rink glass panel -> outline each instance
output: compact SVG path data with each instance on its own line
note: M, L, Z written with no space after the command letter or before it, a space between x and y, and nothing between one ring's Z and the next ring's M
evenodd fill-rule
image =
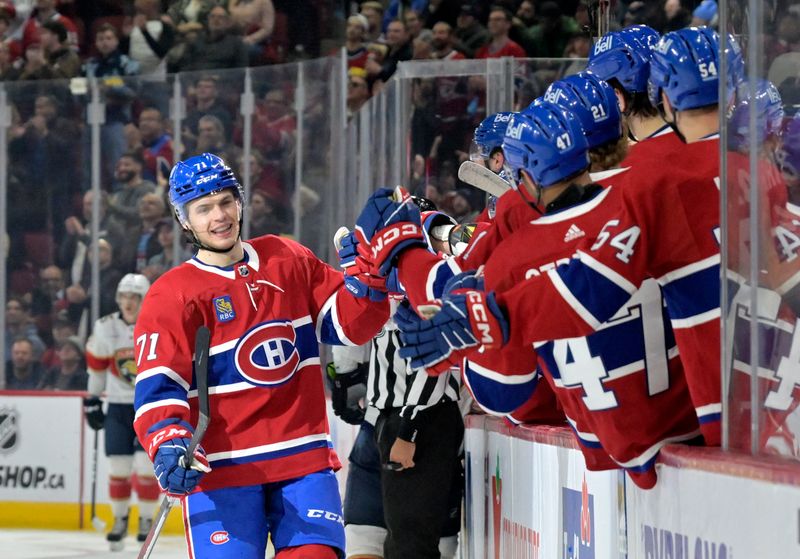
M800 128L797 113L797 62L800 57L794 42L786 44L782 39L799 31L796 18L766 2L721 2L721 30L737 35L746 64L745 81L736 92L724 91L721 97L728 103L721 134L723 147L721 173L722 220L723 414L725 429L724 443L731 449L757 455L778 455L797 460L800 417L797 408L800 383L800 329L797 322L800 269L800 207ZM771 80L775 88L768 88L765 79Z

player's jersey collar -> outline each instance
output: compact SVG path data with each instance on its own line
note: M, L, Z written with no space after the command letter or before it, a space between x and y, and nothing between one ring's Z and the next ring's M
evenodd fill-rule
M578 203L570 207L542 216L530 222L535 225L555 223L575 218L591 211L601 204L610 191L612 187L608 187L600 191L587 201Z
M196 255L191 258L188 263L204 271L218 275L231 280L235 279L236 275L236 267L241 265L242 263L246 264L256 272L259 270L260 260L258 254L249 242L242 242L244 254L244 258L240 261L231 265L223 267L207 264L199 260Z
M667 134L674 133L673 129L667 124L666 124L645 138L648 139L663 136Z

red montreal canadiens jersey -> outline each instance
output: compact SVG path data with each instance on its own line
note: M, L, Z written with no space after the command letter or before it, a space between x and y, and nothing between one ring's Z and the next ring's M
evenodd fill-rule
M793 205L788 203L787 187L779 171L769 161L761 159L758 166L760 247L758 245L759 263L758 313L758 371L760 440L758 446L761 451L797 457L799 449L795 430L787 419L800 404L800 332L796 314L786 301L790 301L796 310L797 285L800 281L800 220ZM732 432L731 447L748 451L751 447L751 365L754 360L751 353L751 323L754 319L751 307L750 260L751 253L749 196L754 181L750 180L750 160L746 154L731 151L728 155L729 198L728 259L729 331L729 362L733 371L731 386L732 402L730 408Z
M445 285L450 278L465 270L474 270L485 263L496 247L515 230L539 216L522 198L517 192L509 191L498 198L495 219L488 224L481 224L476 230L466 250L458 257L446 258L421 248L412 248L402 252L398 266L400 281L404 288L408 299L414 307L441 297ZM543 384L535 393L525 412L510 419L529 423L563 423L564 417L548 385Z
M211 331L208 372L211 423L202 443L213 471L202 478L201 490L286 480L340 465L332 446L327 421L318 343L359 345L369 341L389 318L388 303L355 298L344 287L342 274L316 258L309 250L293 241L270 235L243 243L245 259L232 267L218 268L193 259L166 273L149 290L135 328L135 346L139 372L136 381L136 433L152 459L159 443L177 435L169 433L197 424L197 393L193 375L193 349L197 328L204 323Z
M530 279L499 295L497 301L508 312L511 328L511 342L517 345L555 338L560 339L588 333L598 328L621 308L647 277L656 279L661 287L685 371L690 393L707 445L720 444L720 320L719 185L719 141L716 135L653 158L649 164L638 165L627 173L617 214L606 221L594 242L586 244L569 264Z
M638 485L649 488L656 482L653 466L659 449L666 443L696 438L700 433L674 337L658 285L654 280L647 280L622 309L589 336L534 343L534 348L508 345L500 350L475 352L465 362L465 379L479 403L487 400L504 411L525 403L525 396L539 389L534 375L537 365L554 391L578 439L589 469L626 468ZM583 240L593 239L610 217L615 215L619 200L612 176L609 188L580 204L542 217L521 228L499 245L486 263L484 273L486 290L500 293L533 276L539 276L570 260Z

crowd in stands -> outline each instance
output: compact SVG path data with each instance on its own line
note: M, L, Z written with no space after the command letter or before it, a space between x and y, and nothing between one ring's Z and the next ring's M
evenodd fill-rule
M372 97L382 90L400 62L415 60L454 60L511 57L533 59L560 59L556 61L535 60L521 64L515 77L515 110L522 109L558 78L583 70L597 29L588 1L518 0L469 1L457 0L393 0L386 2L368 0L360 3L359 11L347 18L345 46L349 67L348 114L353 115ZM412 84L411 151L411 189L413 193L431 199L444 211L462 221L470 221L484 208L482 195L456 179L458 165L470 157L470 140L475 126L486 116L485 81L479 78L442 76L434 79L417 79ZM658 30L664 32L694 24L716 24L717 4L712 0L616 1L610 30L637 23L645 23Z
M347 111L349 118L385 87L401 61L417 60L459 60L507 56L542 59L528 64L515 79L515 110L524 107L554 80L583 69L596 26L586 0L396 0L348 2L313 0L153 0L82 2L71 0L0 0L0 72L12 109L8 140L8 295L6 307L6 377L0 387L73 386L55 370L67 376L91 329L92 260L96 250L100 269L100 315L116 310L113 292L119 279L127 272L144 273L151 281L192 253L192 246L174 240L177 233L164 198L168 174L177 152L184 157L210 151L224 157L242 177L245 131L241 115L241 73L231 69L277 63L320 55L322 36L339 20L340 48L326 48L323 54L338 55L344 47L348 64ZM458 164L470 157L470 138L475 127L486 115L486 83L480 77L444 76L411 83L410 190L432 200L460 221L471 221L483 208L484 198L457 181ZM280 79L265 79L254 85L256 96L249 164L252 195L247 214L251 236L293 232L294 155L298 121L294 108L295 74L286 71ZM800 98L800 8L787 0L776 1L772 26L764 35L765 65L789 108ZM611 28L643 22L662 32L697 23L717 24L717 5L711 0L618 0ZM327 133L314 133L324 120L326 75L306 86L305 140L310 167L324 165ZM90 135L86 112L91 90L83 78L99 78L105 109L101 134L100 200L93 200ZM181 71L186 106L178 146L171 116L172 85L165 75ZM321 199L313 187L301 186L299 212L312 218ZM91 219L93 204L98 202L100 242L91 244Z

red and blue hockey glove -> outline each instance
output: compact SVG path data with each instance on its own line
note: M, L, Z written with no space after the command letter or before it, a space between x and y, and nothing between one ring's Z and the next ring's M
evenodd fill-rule
M97 396L93 396L85 397L83 401L84 411L89 427L96 431L104 428L105 415L103 411L101 399Z
M423 234L419 209L405 190L399 187L394 191L384 188L378 190L371 195L356 221L356 233L360 245L358 250L366 259L374 264L376 275L386 276L391 268L393 259L404 250L412 246L427 246Z
M190 467L185 466L185 455L190 443L190 438L174 438L162 443L158 448L153 461L155 474L161 488L169 494L178 496L190 493L196 486L202 476L211 470L202 447L198 446L194 452Z
M410 364L413 369L424 368L428 374L440 374L453 366L458 366L463 358L481 345L491 348L499 348L507 342L509 336L508 323L495 301L493 293L487 294L481 291L467 290L449 294L440 303L441 310L427 320L422 320L408 309L398 309L394 318L401 332L401 339L404 347L400 348L399 355L403 358L412 360Z
M471 290L484 291L484 281L481 267L477 271L473 270L460 273L454 276L447 281L443 290L443 295L445 296L452 292L456 292L460 290Z
M345 227L340 227L334 235L334 243L339 261L339 266L343 269L353 266L358 255L358 249L357 251L358 241L354 232L350 231Z
M354 297L359 298L367 297L372 301L383 301L387 296L386 279L380 276L375 275L369 272L374 271L372 265L360 256L354 260L354 265L347 268L344 275L345 287Z
M333 239L340 265L345 271L344 281L346 289L356 298L368 298L373 301L382 301L387 297L386 282L384 278L370 273L375 270L373 264L358 252L359 241L353 232L348 231L346 227L340 227L335 234Z

